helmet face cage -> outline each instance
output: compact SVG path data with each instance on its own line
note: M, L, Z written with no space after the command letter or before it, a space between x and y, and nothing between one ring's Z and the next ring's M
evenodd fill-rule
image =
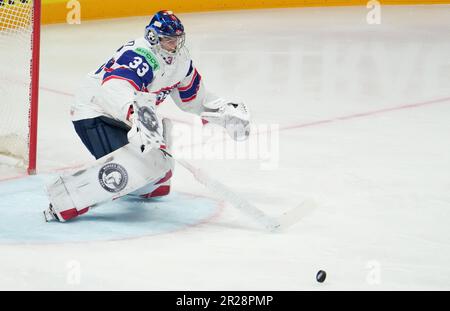
M165 35L159 36L159 43L164 50L174 53L178 52L184 45L185 41L185 35L183 32L183 34L176 36L163 36ZM171 45L174 45L174 49L170 51L168 49L164 48L165 43L167 44L166 42Z
M149 24L146 28L145 37L153 47L157 49L160 54L164 57L172 57L177 54L184 45L185 41L185 37L184 28L179 19L170 11L160 11L154 16ZM166 48L170 45L170 49Z

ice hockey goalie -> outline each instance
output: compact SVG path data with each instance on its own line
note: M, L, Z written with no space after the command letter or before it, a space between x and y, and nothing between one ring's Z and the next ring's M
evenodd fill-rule
M170 194L170 180L173 174L174 162L168 147L168 130L170 126L169 120L160 120L157 113L157 107L169 96L182 111L198 115L202 119L204 124L215 124L223 127L236 140L244 140L249 136L250 121L248 108L242 102L233 102L217 96L206 90L201 76L190 57L185 44L185 31L181 21L170 11L161 11L155 14L145 29L145 36L129 42L117 50L114 55L97 69L86 76L77 93L71 112L74 128L83 143L96 160L77 172L63 174L47 186L50 205L44 214L47 221L53 219L63 222L83 214L102 203L127 195L135 195L144 199Z

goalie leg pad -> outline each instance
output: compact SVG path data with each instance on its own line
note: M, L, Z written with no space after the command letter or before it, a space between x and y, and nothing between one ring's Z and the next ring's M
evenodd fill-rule
M164 185L160 186L151 192L143 195L140 197L147 199L158 197L167 196L170 192L170 185Z
M167 172L165 176L160 180L158 182L147 185L131 193L130 194L130 195L148 199L149 198L159 197L168 195L170 192L170 180L172 176L172 170L168 172Z
M75 208L61 212L60 211L60 215L64 221L74 218L78 216L86 213L89 209L89 207L88 207L78 211L76 208Z
M75 217L86 211L87 206L91 208L98 204L119 198L136 190L145 185L154 185L158 186L164 178L170 175L174 165L173 158L166 152L159 149L153 149L145 153L142 153L130 144L129 144L97 160L89 166L74 173L68 173L61 176L54 182L47 186L47 190L50 202L55 212L61 216L65 215L67 219L60 217L65 220Z
M171 183L171 178L173 173L172 169L165 177L154 185L147 185L130 194L130 195L137 196L148 199L148 198L152 198L164 196L168 195L170 193ZM172 148L172 128L173 126L171 121L167 118L163 118L162 121L163 133L163 137L167 147L170 149Z

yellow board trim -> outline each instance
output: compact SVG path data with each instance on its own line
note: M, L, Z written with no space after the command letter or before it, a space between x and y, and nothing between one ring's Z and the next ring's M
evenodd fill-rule
M362 5L366 6L369 0L226 0L166 0L162 1L148 0L78 0L81 6L81 21L88 20L126 17L135 16L151 16L156 12L163 9L169 9L177 13L211 11L274 8L307 7L319 6L339 6ZM70 10L67 6L70 0L42 0L42 24L60 23L65 22L67 14ZM409 5L432 4L450 4L450 0L380 0L381 5Z

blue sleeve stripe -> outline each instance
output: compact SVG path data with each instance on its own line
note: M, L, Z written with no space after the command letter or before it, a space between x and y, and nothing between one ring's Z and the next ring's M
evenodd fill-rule
M196 98L197 96L197 94L194 94L190 97L181 99L183 103L184 102L188 102Z
M184 87L178 87L179 93L181 98L183 102L188 101L189 101L195 98L199 89L200 85L201 78L200 74L196 71L195 70L193 78L190 84Z
M141 91L143 88L143 82L135 72L127 68L119 68L109 72L105 73L103 77L103 81L102 84L109 80L114 79L118 79L128 81L136 90Z

